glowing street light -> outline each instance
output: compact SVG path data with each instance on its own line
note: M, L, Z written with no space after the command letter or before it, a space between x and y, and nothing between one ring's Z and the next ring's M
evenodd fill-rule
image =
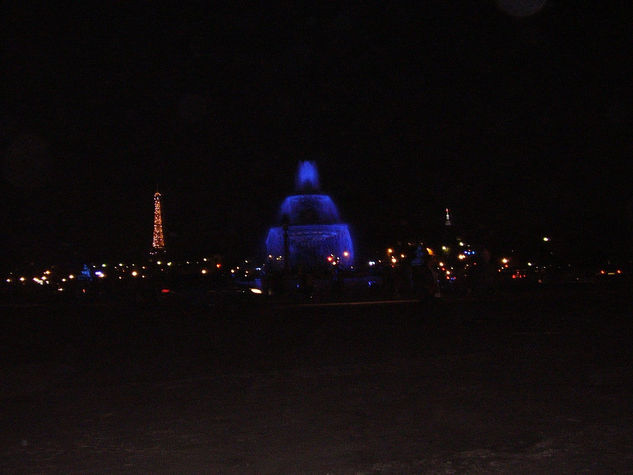
M544 242L549 242L550 240L550 238L546 236L544 236L543 239Z

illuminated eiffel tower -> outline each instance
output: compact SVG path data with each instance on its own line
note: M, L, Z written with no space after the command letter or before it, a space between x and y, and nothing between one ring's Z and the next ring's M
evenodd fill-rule
M154 255L165 252L165 243L163 231L162 211L161 204L161 194L157 191L154 195L154 210L153 229L152 250L149 252Z

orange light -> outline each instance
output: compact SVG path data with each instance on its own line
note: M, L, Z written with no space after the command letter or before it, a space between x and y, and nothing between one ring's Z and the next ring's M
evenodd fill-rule
M623 272L619 269L615 272L617 272L617 274L621 274Z
M392 248L388 248L387 250L387 254L389 254L389 255L393 253L393 249Z
M220 269L222 265L221 263L216 263L216 268Z
M348 258L350 254L349 251L344 251L343 254L343 256L347 258L347 256Z
M207 272L207 269L202 269L201 272L201 274L207 274L208 270Z
M328 262L332 262L333 260L333 256L329 255L328 257L327 255L327 260Z
M600 274L604 275L605 274L605 270L601 270L600 273Z

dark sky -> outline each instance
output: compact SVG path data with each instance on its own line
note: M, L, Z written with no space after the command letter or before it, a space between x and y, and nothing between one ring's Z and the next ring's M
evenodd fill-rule
M500 245L520 244L546 232L579 248L628 249L632 237L633 201L630 158L633 99L630 83L632 9L630 2L588 2L550 0L532 16L518 17L501 10L494 0L449 2L438 0L405 7L400 1L315 7L287 2L259 9L217 8L200 2L161 7L150 1L73 2L63 8L56 2L45 8L18 1L3 2L0 13L2 64L0 134L2 205L5 261L57 258L71 254L80 259L130 255L151 245L152 195L157 184L163 193L168 244L185 251L257 255L282 198L292 190L298 160L317 159L323 188L331 194L355 231L360 249L368 250L399 234L426 234L443 219L443 207L451 206L455 222L474 237L484 234ZM537 4L539 0L498 0L511 6Z

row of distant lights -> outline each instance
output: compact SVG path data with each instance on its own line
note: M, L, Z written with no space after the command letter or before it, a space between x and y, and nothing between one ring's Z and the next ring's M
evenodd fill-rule
M49 270L44 271L42 276L38 277L33 277L32 280L40 285L44 285L44 283L49 283L49 276L52 272ZM73 280L76 276L73 274L69 274L67 278L62 278L60 281L65 282L68 280ZM23 276L19 276L16 280L22 283L26 282L27 278ZM10 278L6 278L5 281L7 283L13 283L14 279Z
M472 256L476 254L476 252L469 249L464 251L457 256L459 260L463 260L467 258L467 256ZM394 250L391 248L387 248L386 251L387 255L390 256L390 260L392 264L396 264L398 262L398 258L394 255L393 256ZM430 248L426 247L427 254L431 256L435 255L434 251ZM450 249L446 246L441 246L442 252L448 253ZM370 267L376 266L376 261L369 261L368 263ZM400 258L402 259L406 258L406 254L400 254ZM460 240L459 245L463 247L466 244Z
M51 275L51 270L46 270L41 277L34 277L33 281L41 285L49 282L47 276ZM108 276L101 270L93 271L95 276L102 279ZM155 262L159 266L165 264L169 267L173 266L173 262L169 261L165 263L159 260ZM137 277L141 274L135 269L130 272L131 277ZM23 275L16 280L24 283L27 279ZM203 268L200 272L204 275L209 273L208 268ZM15 280L11 278L6 278L6 283L11 283ZM222 263L216 263L215 265L218 270L222 267ZM237 270L241 270L239 266L235 269L231 269L231 273L234 274ZM75 274L69 274L68 277L71 280L75 278ZM107 268L108 264L104 263L99 266L102 268ZM127 266L119 262L118 267L122 268ZM208 258L204 257L201 261L208 262ZM348 258L349 254L345 251L344 256ZM66 283L66 278L62 278L61 281ZM93 269L97 269L97 265L92 265ZM142 266L141 269L146 270L147 266ZM244 270L245 274L249 274L249 270ZM256 270L260 271L262 267L257 267ZM191 264L191 261L186 261L186 264ZM199 265L199 260L194 263ZM244 261L247 265L249 260ZM145 278L145 275L141 275L142 278ZM123 277L119 276L119 280Z
M40 285L50 285L49 275L51 275L51 270L46 270L41 277L33 277L32 281ZM69 274L67 278L62 278L61 281L63 282L67 282L67 280L71 280L75 279L75 274ZM26 282L26 277L21 276L16 280L22 283ZM4 280L8 283L13 283L14 280L11 278L7 278ZM57 290L61 292L65 289L63 287L59 287Z

